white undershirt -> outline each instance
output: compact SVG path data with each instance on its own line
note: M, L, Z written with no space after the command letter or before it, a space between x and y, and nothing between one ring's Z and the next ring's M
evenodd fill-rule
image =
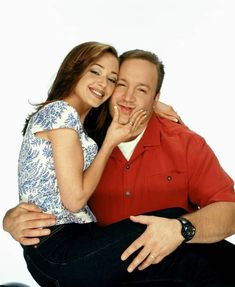
M118 145L118 147L121 151L125 158L129 161L129 160L131 157L133 153L136 146L140 140L143 135L145 130L141 132L134 140L127 142L123 142Z

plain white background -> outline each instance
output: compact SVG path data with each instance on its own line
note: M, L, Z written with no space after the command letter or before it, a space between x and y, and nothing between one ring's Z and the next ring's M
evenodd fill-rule
M36 103L46 99L47 91L58 68L66 54L76 45L82 42L93 40L113 44L120 53L126 50L136 48L151 50L158 54L165 64L166 76L162 90L161 99L173 106L190 128L204 136L218 157L222 165L232 178L235 178L234 162L235 164L234 107L235 86L234 82L235 52L234 34L235 20L234 16L235 5L233 0L121 0L117 1L107 0L88 1L70 0L20 0L0 0L0 91L1 95L0 116L1 129L0 168L1 183L0 202L0 219L4 216L6 210L18 203L17 178L17 159L22 138L21 133L25 117L32 109L28 101ZM28 273L22 255L21 247L6 233L1 228L0 233L0 283L16 281L25 283L33 287L37 285ZM235 237L228 239L235 242Z

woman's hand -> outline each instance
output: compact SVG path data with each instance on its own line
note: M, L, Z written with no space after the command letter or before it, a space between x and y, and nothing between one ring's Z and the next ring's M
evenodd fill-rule
M141 110L137 111L130 117L128 122L125 124L121 124L119 121L119 117L120 113L118 108L116 105L114 108L114 114L113 119L108 129L105 141L114 147L120 143L123 142L130 140L137 135L142 131L144 127L143 124L146 118L147 114L145 110Z
M156 101L156 103L154 105L154 112L160 116L160 117L168 119L175 122L179 122L179 123L183 124L183 122L180 117L177 113L173 108L173 107L162 102L158 101Z

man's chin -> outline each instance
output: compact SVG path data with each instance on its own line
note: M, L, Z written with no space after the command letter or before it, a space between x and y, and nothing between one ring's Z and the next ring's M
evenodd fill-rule
M120 115L119 119L119 123L123 125L127 124L129 121L130 117L128 116L124 116Z

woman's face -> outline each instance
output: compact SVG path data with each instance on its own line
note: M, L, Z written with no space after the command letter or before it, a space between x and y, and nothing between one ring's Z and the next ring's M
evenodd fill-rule
M118 61L116 57L110 53L105 53L88 67L85 71L83 75L76 85L74 91L75 96L79 99L80 103L88 107L98 107L109 98L112 94L114 90L117 80L119 69L119 65Z

